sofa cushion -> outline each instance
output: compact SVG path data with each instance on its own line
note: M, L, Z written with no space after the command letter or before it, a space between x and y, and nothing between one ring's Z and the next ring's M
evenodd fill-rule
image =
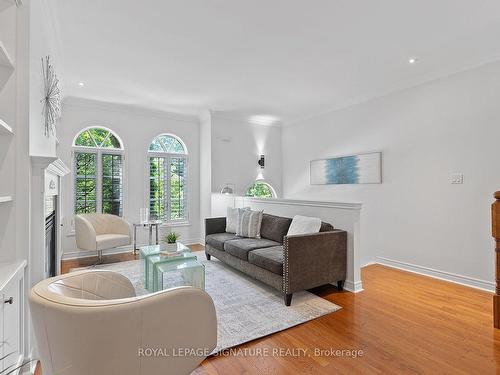
M228 233L224 232L225 233L221 233L211 234L206 236L205 243L219 250L224 251L224 243L229 240L232 240L240 238L239 237L232 233Z
M275 246L280 245L277 242L266 239L244 238L240 238L227 241L224 244L224 250L228 253L243 260L248 261L248 252L257 249Z
M274 246L272 247L258 249L251 251L248 255L249 263L253 264L257 266L279 275L283 275L283 246Z
M260 232L262 238L268 239L279 243L283 243L283 238L287 233L292 221L291 218L282 217L268 214L263 214L261 227Z
M321 225L319 232L325 232L334 230L334 228L332 224L324 222L322 222Z

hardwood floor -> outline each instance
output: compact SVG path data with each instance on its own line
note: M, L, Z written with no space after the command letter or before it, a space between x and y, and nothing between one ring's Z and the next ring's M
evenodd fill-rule
M378 265L372 265L362 269L362 277L365 290L360 293L338 292L335 287L327 286L311 290L316 294L341 306L341 310L312 321L237 347L243 351L224 356L209 357L194 373L199 374L349 374L357 373L370 374L434 374L439 373L462 374L500 374L500 330L493 329L492 312L492 294L450 283ZM357 358L336 356L329 350L363 351ZM297 357L285 356L273 356L273 350L294 350ZM74 261L65 261L64 269L81 266L81 261L76 266ZM262 357L252 355L259 350L270 355ZM326 350L321 353L315 353L316 349ZM305 354L299 353L297 349L305 350Z
M365 290L358 294L339 292L333 287L322 287L312 291L317 294L343 307L341 310L318 319L241 346L249 350L278 348L287 349L301 348L307 351L306 355L297 358L281 357L224 356L207 358L197 370L196 374L351 374L355 373L372 374L498 374L500 361L500 330L493 329L492 314L492 294L378 265L372 265L362 269L362 277ZM355 358L330 356L328 352L315 356L315 348L362 350L364 355Z

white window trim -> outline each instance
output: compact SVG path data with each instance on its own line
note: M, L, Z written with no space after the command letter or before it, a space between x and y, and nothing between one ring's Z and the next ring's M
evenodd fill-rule
M185 210L185 217L180 219L174 220L170 219L170 209L171 205L170 200L170 183L166 184L167 188L166 195L168 198L168 207L166 215L169 219L162 222L161 227L178 226L186 226L191 225L189 220L190 216L189 191L190 178L189 177L189 154L169 153L148 150L146 161L147 179L145 193L146 191L146 197L147 207L150 207L150 178L151 174L150 167L150 158L153 157L163 158L167 160L167 164L170 165L171 158L183 158L186 163L185 180L186 178L185 192L186 196L185 203L187 210ZM179 140L184 147L185 147L184 143L177 136L170 134L160 134L174 137Z
M96 212L102 212L102 154L121 155L122 159L122 217L125 217L125 180L126 176L125 169L125 151L123 148L123 143L121 149L113 148L92 147L84 146L72 146L72 167L73 179L72 177L73 204L72 208L73 214L75 214L76 198L76 162L75 153L91 153L96 154L97 161L96 180ZM77 137L84 131L94 127L90 127L78 132ZM110 131L114 135L121 141L116 135L115 133ZM103 127L98 127L107 130L109 130Z

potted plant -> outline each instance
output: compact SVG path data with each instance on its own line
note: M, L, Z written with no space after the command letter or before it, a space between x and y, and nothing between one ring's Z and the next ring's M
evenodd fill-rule
M170 232L166 234L163 239L166 244L166 250L169 252L173 252L177 251L177 240L180 236L180 235L174 232Z

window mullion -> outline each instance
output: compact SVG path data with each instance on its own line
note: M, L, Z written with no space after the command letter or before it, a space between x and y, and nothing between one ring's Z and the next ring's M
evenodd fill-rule
M96 179L96 212L101 213L102 213L103 204L102 203L102 180L103 176L102 161L102 152L99 150L96 157L97 158Z
M171 182L170 173L170 155L169 157L163 158L164 164L164 185L165 193L164 191L165 199L164 203L165 205L165 211L166 221L169 222L171 221L171 211L170 190L170 180Z

